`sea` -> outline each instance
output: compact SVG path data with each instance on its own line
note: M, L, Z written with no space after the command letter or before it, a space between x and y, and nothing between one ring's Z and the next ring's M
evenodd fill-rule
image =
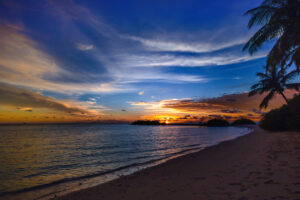
M119 124L76 124L56 125L0 125L0 199L47 199L81 189L97 185L135 172L142 169L160 164L174 158L191 153L196 152L224 141L231 140L252 132L248 127L210 127L170 125L164 126L151 126Z

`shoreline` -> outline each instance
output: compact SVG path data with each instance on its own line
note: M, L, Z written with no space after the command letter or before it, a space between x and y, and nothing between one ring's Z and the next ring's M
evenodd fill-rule
M56 181L43 185L35 186L31 188L26 188L21 190L4 193L0 195L0 199L51 199L55 196L64 196L69 194L75 192L88 189L92 187L99 186L108 183L112 181L116 181L121 178L132 175L138 172L164 164L172 160L180 158L192 154L197 153L206 149L214 147L227 142L235 140L239 138L250 134L253 132L253 128L246 126L240 126L240 128L248 128L244 130L244 134L235 138L217 143L207 147L196 147L179 152L173 155L167 156L163 158L155 160L151 160L144 163L135 163L133 167L133 165L120 167L111 171L98 174L94 174L83 177L70 178ZM72 185L72 186L67 186L63 184L68 184ZM60 191L54 191L57 187ZM69 187L66 190L64 186ZM77 188L75 189L71 188L73 186ZM108 178L106 176L112 176ZM91 179L95 179L94 181Z
M60 197L52 198L56 200L81 199L154 199L300 199L300 162L300 134L293 132L285 132L275 133L264 131L255 126L249 126L254 128L254 131L248 134L229 141L225 141L205 149L169 160L161 164L141 170L127 176L123 176L117 179L92 187L70 193Z

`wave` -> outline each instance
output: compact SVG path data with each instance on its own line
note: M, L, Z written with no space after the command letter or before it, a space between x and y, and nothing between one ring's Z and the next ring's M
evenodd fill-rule
M186 149L178 152L167 154L166 153L164 157L143 162L136 162L132 164L126 165L113 169L96 173L86 175L77 177L67 178L62 179L48 183L31 187L26 188L19 190L11 191L0 193L0 197L8 195L11 195L30 191L39 190L44 188L53 186L59 184L64 183L81 180L99 176L101 176L114 173L125 169L142 166L155 163L164 160L168 159L168 160L173 157L176 156L189 152L189 151L200 150L204 149L205 148L197 147L193 147L195 148ZM188 145L191 146L196 146L194 145ZM138 157L135 159L139 159Z
M106 175L112 175L119 172L119 174L122 170L131 169L135 169L137 172L141 166L145 168L156 165L179 156L188 154L189 153L199 151L204 149L207 147L216 145L220 142L216 143L210 143L209 145L203 144L193 144L187 145L180 147L181 150L176 152L152 155L147 156L141 155L129 158L125 161L137 161L143 159L150 159L143 162L136 162L118 167L110 170L96 172L77 177L65 178L47 183L30 187L24 188L19 190L15 190L7 191L0 193L0 198L7 195L11 195L20 194L26 192L35 191L43 189L61 184L75 181L86 180L96 177L100 177ZM155 151L172 150L176 150L176 148L158 148L156 149L150 149L139 151L139 153L151 151ZM56 192L47 193L41 194L38 198L43 198L48 197L51 195L56 194ZM245 128L238 137L251 132L253 129ZM91 164L103 164L100 161ZM231 140L237 138L235 137L226 140ZM117 163L123 163L118 160ZM53 169L53 165L49 170ZM28 176L34 176L33 174ZM114 162L113 160L109 162ZM60 192L62 191L57 191Z

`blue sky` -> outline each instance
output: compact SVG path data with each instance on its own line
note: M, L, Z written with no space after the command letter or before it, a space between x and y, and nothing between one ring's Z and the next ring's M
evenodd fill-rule
M245 93L256 80L255 73L262 70L269 45L265 46L258 52L252 56L242 50L243 44L248 40L255 30L247 30L248 17L243 15L247 10L259 5L261 1L254 0L210 1L206 0L166 1L119 1L115 0L105 1L73 1L69 0L57 1L29 1L0 0L1 50L0 65L1 71L0 82L15 87L25 89L73 106L79 106L88 110L97 110L103 116L107 115L114 119L126 119L126 114L141 117L144 110L136 107L133 102L156 102L168 99L203 99L219 97L225 94Z

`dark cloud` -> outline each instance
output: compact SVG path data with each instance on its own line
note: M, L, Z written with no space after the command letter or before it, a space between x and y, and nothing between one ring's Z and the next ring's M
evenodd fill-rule
M223 116L222 115L218 115L210 114L212 115L208 115L208 117L213 118L223 118Z
M221 113L239 113L242 112L237 109L224 109L219 111L223 112Z
M253 112L257 114L264 114L264 112L258 111L259 105L265 96L266 95L256 95L252 97L248 97L248 93L240 93L238 94L228 94L218 97L214 98L202 99L196 100L198 99L178 100L170 101L164 104L164 108L171 108L183 111L196 111L207 110L219 112L224 113L236 113L249 112ZM280 95L276 95L274 99L272 99L266 112L271 109L276 108L280 106L285 103L283 99ZM286 90L286 94L290 99L296 92L292 90Z
M229 120L234 118L235 117L229 116L224 116L225 119Z
M201 109L211 109L224 108L224 106L222 105L214 104L200 101L194 100L183 100L179 101L175 101L171 102L168 103L163 106L165 108L171 108L180 110L193 111L197 111Z
M69 113L75 115L80 115L89 114L89 111L79 107L71 106L69 105L56 100L53 98L46 97L42 95L39 93L34 92L24 89L1 83L0 84L0 105L14 106L18 108L17 109L31 112L33 107L34 108L46 108L62 112Z
M260 110L253 108L252 111L253 112L257 114L261 114L262 115L266 113L267 112L264 112Z
M228 98L228 99L225 100L231 102L236 102L236 99L232 99Z
M186 115L183 117L177 119L192 119L194 118L190 115Z

